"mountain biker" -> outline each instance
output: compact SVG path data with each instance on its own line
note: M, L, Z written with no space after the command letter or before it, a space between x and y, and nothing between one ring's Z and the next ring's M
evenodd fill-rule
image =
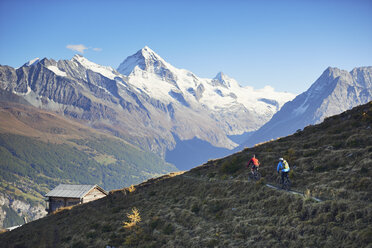
M252 158L251 158L247 164L247 166L245 167L249 168L250 166L251 165L252 165L251 169L251 173L254 174L254 170L257 170L260 164L258 160L255 155L255 153Z
M281 182L283 185L284 181L284 177L285 178L289 181L288 176L288 174L290 170L288 162L282 158L279 158L279 162L277 167L277 171L278 175L280 170L281 172Z

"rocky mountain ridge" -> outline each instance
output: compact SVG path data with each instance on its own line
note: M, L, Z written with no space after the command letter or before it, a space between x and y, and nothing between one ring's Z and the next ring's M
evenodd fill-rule
M220 73L213 79L203 79L186 70L173 67L147 46L126 59L117 70L96 64L79 55L75 55L71 60L64 60L56 61L52 59L35 60L17 69L6 66L0 66L0 88L5 91L12 92L23 98L33 106L48 110L83 121L89 126L110 132L144 149L152 151L163 156L167 150L171 150L176 146L175 135L181 140L189 140L196 138L207 142L214 146L231 149L237 146L228 136L251 131L256 129L269 120L274 113L287 101L293 98L294 94L275 92L271 87L266 87L260 90L255 90L250 87L242 87L234 80Z
M354 107L372 100L372 67L363 67L355 68L350 72L336 68L329 67L323 73L311 86L308 90L301 94L291 101L287 102L269 121L258 130L253 133L243 144L241 148L245 146L248 147L255 145L255 144L291 134L309 125L318 124L327 117L338 114Z
M41 204L33 205L27 202L15 199L14 199L12 195L5 194L0 191L0 207L1 205L0 214L0 225L2 228L7 227L11 227L23 224L26 222L36 220L45 216L46 216L45 206ZM8 216L11 215L11 217Z

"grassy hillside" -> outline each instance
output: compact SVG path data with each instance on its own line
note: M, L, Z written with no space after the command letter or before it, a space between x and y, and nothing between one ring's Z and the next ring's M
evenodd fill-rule
M177 170L174 166L167 164L159 157L151 153L141 150L118 138L85 127L79 124L50 113L38 110L32 107L10 103L2 103L0 109L0 192L14 200L17 199L32 205L43 204L43 195L60 183L98 184L107 190L120 188L141 182L155 176ZM9 213L8 217L13 216Z
M94 202L64 210L56 214L25 225L18 229L0 235L0 243L7 244L11 247L104 247L108 245L118 247L371 247L372 240L372 102L326 120L322 124L308 127L294 135L260 145L222 159L211 161L186 173L166 176L137 185L135 191L124 189L111 192L109 196ZM304 192L303 196L267 187L265 183L275 184L277 178L276 171L276 164L279 157L287 158L292 167L291 177L296 191ZM255 153L262 163L261 172L264 177L259 181L248 181L245 163ZM132 213L133 207L138 209L141 221L130 228L123 228L123 222L132 222L128 215ZM321 202L314 201L311 196L321 198Z

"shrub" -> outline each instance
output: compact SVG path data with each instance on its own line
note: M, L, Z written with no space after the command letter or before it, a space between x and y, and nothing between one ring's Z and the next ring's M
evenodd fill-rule
M126 236L122 235L117 235L116 233L112 233L110 236L110 240L108 245L104 247L118 247L125 242Z
M71 247L74 248L84 248L88 246L82 241L76 241L78 242L73 243Z
M208 178L212 178L216 176L216 174L214 173L208 173L207 177L208 175Z
M69 241L73 238L70 236L65 237L61 238L61 242L64 243L70 242Z
M173 233L175 229L173 225L170 223L169 223L164 227L163 232L164 234L169 235Z
M335 143L334 142L333 146L335 149L339 149L344 147L344 142L339 141Z
M360 173L363 174L368 174L369 171L368 168L363 167L360 169Z
M133 184L131 186L127 188L130 193L134 192L136 189Z
M103 228L101 229L103 233L104 232L111 232L113 229L111 225L109 224L107 224L101 227Z
M141 219L139 211L135 206L133 209L132 207L132 213L128 213L127 216L130 221L128 222L123 222L123 227L128 229L134 226L139 222L141 221Z
M209 248L213 248L217 246L219 244L218 239L211 239L207 242L206 246Z
M226 161L222 163L221 170L222 173L226 173L231 174L235 173L237 171L242 168L241 160L239 159L235 156L234 158L227 160Z
M101 226L100 225L99 223L92 223L94 224L90 225L90 228L93 229L97 229Z
M295 150L291 148L290 149L289 148L285 154L285 157L290 164L293 163L294 163L295 159L296 161Z
M91 239L97 238L97 233L95 231L91 231L86 234L86 238Z
M157 228L161 223L161 219L160 221L159 217L155 216L157 217L153 217L149 225L150 225L151 230L153 230Z
M258 181L257 180L255 185L257 186L261 186L265 184L265 182L264 178L260 178Z
M324 166L327 167L329 169L336 169L341 166L341 163L340 163L336 161L330 161Z
M368 228L367 228L361 231L359 235L359 238L366 243L372 243L372 228L370 227Z
M227 180L228 178L229 177L225 174L221 176L221 180Z
M129 235L125 237L124 245L128 246L131 246L138 247L138 246L141 242L150 240L149 235L147 235L141 227L137 226L134 226L136 227L132 229Z
M314 171L317 172L324 172L328 170L328 168L324 165L317 165L314 167Z
M115 213L113 214L118 213L121 211L121 207L115 207L113 208L112 209L112 213Z
M130 235L126 237L125 240L124 244L128 246L134 246L138 244L138 238L134 235Z
M369 178L365 177L364 177L360 179L359 179L355 185L355 188L358 190L368 190L371 186L370 187L371 183L371 180Z
M198 204L194 204L191 209L192 212L197 213L200 211L200 208Z
M216 201L212 201L211 203L210 201L208 208L210 213L216 213L220 212L223 208L223 206L221 202Z
M317 150L307 150L306 152L305 150L303 156L306 157L311 157L316 155L321 151Z

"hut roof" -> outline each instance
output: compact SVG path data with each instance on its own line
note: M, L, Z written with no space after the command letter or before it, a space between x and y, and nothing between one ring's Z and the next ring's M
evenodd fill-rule
M87 194L93 189L96 188L102 192L107 195L107 192L97 185L75 185L61 184L49 192L44 196L49 197L56 197L77 198L82 198Z

